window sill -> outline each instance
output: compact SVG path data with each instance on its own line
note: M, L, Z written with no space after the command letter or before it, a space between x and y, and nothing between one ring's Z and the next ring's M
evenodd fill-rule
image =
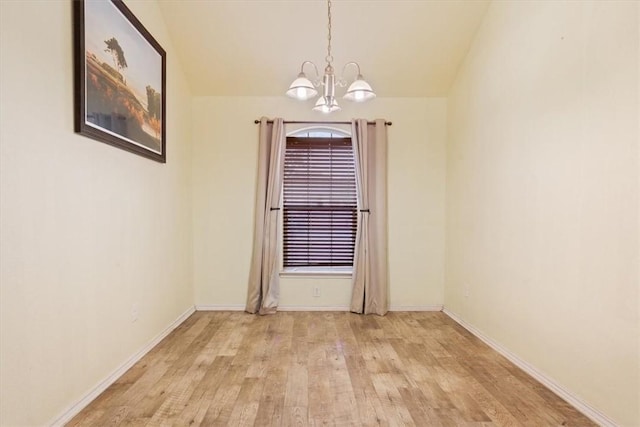
M280 273L280 277L316 277L347 278L352 278L352 267L295 267L293 268L289 268L283 269Z

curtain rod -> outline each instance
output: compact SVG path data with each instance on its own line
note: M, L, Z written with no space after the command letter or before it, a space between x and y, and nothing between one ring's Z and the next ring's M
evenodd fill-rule
M350 121L286 121L286 120L282 123L287 124L342 124L346 125L353 123ZM385 124L387 126L392 126L392 121L386 121ZM257 119L253 122L258 125L261 121ZM369 121L366 123L371 124L376 123L373 121ZM267 123L273 123L273 120L267 120Z

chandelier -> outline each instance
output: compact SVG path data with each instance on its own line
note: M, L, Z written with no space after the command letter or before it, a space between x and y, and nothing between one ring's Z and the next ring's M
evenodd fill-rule
M318 72L318 67L312 61L304 61L301 66L300 72L285 94L295 99L303 101L310 99L318 94L316 87L322 87L322 94L318 99L313 108L314 111L319 111L325 113L330 113L341 109L337 102L335 94L336 90L336 86L340 87L344 87L348 84L343 77L347 66L354 65L357 69L357 78L351 83L343 97L349 101L362 102L375 98L376 96L371 87L363 78L361 73L359 64L355 62L350 62L344 65L341 76L337 79L332 65L333 59L331 49L331 43L332 39L331 30L332 29L331 0L327 0L328 32L328 36L327 55L325 59L327 65L324 70L324 74L321 79ZM304 72L304 67L308 64L312 65L315 71L316 77L315 83L308 79Z

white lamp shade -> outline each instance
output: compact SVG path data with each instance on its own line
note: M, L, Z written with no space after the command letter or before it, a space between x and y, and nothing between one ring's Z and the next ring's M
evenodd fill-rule
M350 101L359 102L363 102L375 98L376 96L371 87L362 77L360 74L358 77L349 87L343 98Z
M311 81L306 77L304 73L300 73L290 86L286 93L290 97L303 101L309 99L313 97L318 93Z
M341 107L338 104L335 98L332 98L330 102L327 102L327 97L321 96L317 101L313 109L314 111L318 111L326 114L337 111L341 111Z

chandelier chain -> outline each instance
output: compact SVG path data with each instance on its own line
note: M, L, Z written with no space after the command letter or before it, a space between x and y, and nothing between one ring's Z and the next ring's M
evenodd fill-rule
M332 33L331 35L332 25L331 4L331 0L328 0L327 4L328 6L328 14L327 12L328 20L328 34L327 38L328 42L327 51L327 55L325 59L330 67L333 60L331 49Z

